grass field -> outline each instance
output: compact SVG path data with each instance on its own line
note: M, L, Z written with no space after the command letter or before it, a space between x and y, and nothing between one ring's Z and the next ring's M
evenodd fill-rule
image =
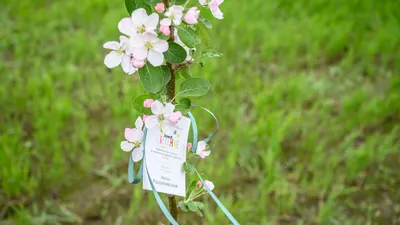
M216 185L215 192L242 224L400 224L400 1L324 0L300 0L294 1L274 0L226 1L221 7L225 14L225 20L214 22L211 47L225 53L222 59L205 61L205 68L194 68L193 75L208 78L212 84L211 93L194 101L212 110L220 120L221 131L211 143L213 151L212 156L198 166ZM0 224L155 224L166 221L150 193L127 183L126 174L128 156L118 148L123 136L123 128L132 123L137 115L131 107L132 98L144 91L136 76L125 76L121 70L108 71L102 62L106 52L101 46L105 41L114 40L119 34L116 24L126 13L123 1L91 0L70 1L28 0L4 0L0 5ZM209 198L203 198L207 203L204 219L192 214L179 213L179 221L188 224L228 224L228 220ZM204 116L199 126L203 137L214 127L212 118ZM195 116L203 116L202 112L195 112Z

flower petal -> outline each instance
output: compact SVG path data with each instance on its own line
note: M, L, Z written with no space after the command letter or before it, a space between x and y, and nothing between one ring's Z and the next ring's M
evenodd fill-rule
M159 123L158 120L157 116L151 115L153 116L149 116L145 121L145 124L146 128L151 129L155 128Z
M216 8L212 9L214 8L211 8L211 11L214 17L218 19L223 19L223 14L221 10L217 7Z
M141 117L140 118L139 116L135 122L136 129L141 130L142 130L143 126L143 121Z
M168 42L164 40L158 40L154 43L153 48L154 50L161 53L166 52L168 49Z
M142 35L135 35L131 36L129 40L129 44L130 44L132 48L143 47L145 43L143 38Z
M139 130L135 128L127 128L125 129L125 133L124 135L127 141L132 142L138 141L141 142L143 138L143 131Z
M165 18L160 21L160 25L167 26L171 26L171 19L169 18Z
M157 66L161 66L164 60L164 55L162 53L155 51L151 49L150 51L149 49L149 53L147 58L150 63L154 66L156 67Z
M104 64L109 68L113 68L117 66L121 63L122 58L122 54L118 54L116 51L112 51L107 55L106 56L104 60Z
M134 139L135 135L135 129L129 128L125 128L125 130L124 135L126 140L130 142L132 142L136 139Z
M162 125L162 130L165 134L170 136L173 135L173 134L175 130L175 126L171 123L169 121L165 121Z
M143 157L143 144L141 144L139 148L135 149L132 153L132 158L134 162L136 162L140 161Z
M145 60L148 56L149 51L143 46L144 47L140 47L134 48L132 50L132 54L135 59L140 60Z
M122 141L120 145L120 146L123 151L128 152L132 150L134 146L132 145L134 144L127 142L129 141Z
M157 39L157 33L156 33L153 31L145 31L147 32L143 33L141 37L144 41L144 42L151 41L156 41Z
M118 24L118 28L120 32L126 35L131 36L135 35L137 32L136 33L136 28L132 22L133 21L129 18L124 18L120 20Z
M144 24L146 28L146 30L149 30L154 31L157 27L159 19L159 15L155 13L152 13L149 17L148 15L147 21L144 22Z
M164 107L164 105L159 101L157 100L153 102L151 106L152 113L155 115L161 115L163 113Z
M206 147L206 143L203 141L199 141L197 147L196 154L199 154L199 156L201 152L204 151L205 151Z
M133 12L131 16L132 22L136 25L140 25L145 24L143 23L147 20L148 16L145 10L146 9L140 8L138 9L137 9Z
M106 42L103 46L104 48L114 50L118 50L120 47L120 43L119 43L115 41L108 41L110 42Z
M202 5L206 5L207 3L207 1L205 0L199 0L199 3Z
M204 182L207 187L212 191L215 187L213 183L213 182L206 180Z
M164 108L163 111L164 118L165 117L169 118L172 115L175 108L175 107L176 106L171 103L167 103Z
M130 75L137 71L137 68L133 67L133 64L132 66L130 59L131 61L131 57L128 55L123 55L121 63L121 68L122 66L123 71L129 75Z

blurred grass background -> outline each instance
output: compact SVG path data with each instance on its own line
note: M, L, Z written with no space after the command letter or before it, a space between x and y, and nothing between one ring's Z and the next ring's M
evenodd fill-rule
M213 155L197 165L216 185L215 192L241 224L400 224L400 63L400 1L324 0L271 1L254 0L249 1L225 1L221 8L225 14L225 20L213 22L211 46L226 55L221 59L205 61L205 68L193 68L193 76L206 77L212 82L212 90L207 96L196 99L196 103L207 107L217 115L223 128L212 142ZM166 223L151 194L127 183L126 174L128 156L119 149L119 143L123 138L123 128L134 122L136 115L130 105L133 98L144 91L136 76L127 76L119 69L108 71L102 61L107 52L101 48L105 41L116 40L119 35L116 23L127 15L123 1L91 0L70 1L28 0L3 0L0 4L0 206L0 224L156 224L160 221ZM204 198L208 202L204 219L192 214L179 213L179 221L188 224L228 224L227 220L210 199ZM199 112L194 113L203 119L200 128L203 136L214 127L213 120Z

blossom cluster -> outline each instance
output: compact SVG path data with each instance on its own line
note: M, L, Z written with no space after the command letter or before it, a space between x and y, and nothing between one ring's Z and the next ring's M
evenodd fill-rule
M183 6L177 5L173 5L168 8L162 3L156 4L153 10L154 12L149 15L144 8L139 8L133 11L130 17L124 18L119 21L118 26L119 31L123 34L119 37L119 42L115 41L106 42L103 47L112 51L105 56L104 63L108 68L114 68L120 65L125 73L129 75L134 73L144 66L148 62L153 66L160 66L164 64L164 54L169 48L168 42L160 37L160 35L170 36L171 32L171 26L177 27L184 23L188 25L198 24L200 11L198 7L204 7L209 8L213 15L219 19L223 19L223 14L219 8L224 0L199 0L199 6L194 6L187 9ZM179 44L186 50L187 54L186 62L192 60L190 53L190 48L185 45L175 33L174 38L175 42Z

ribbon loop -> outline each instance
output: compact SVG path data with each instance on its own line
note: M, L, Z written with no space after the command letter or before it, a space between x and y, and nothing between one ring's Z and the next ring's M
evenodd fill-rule
M131 155L129 160L128 173L128 181L133 184L137 184L142 180L143 174L143 164L146 169L146 174L148 178L150 184L155 198L161 210L165 216L172 225L179 225L173 217L163 202L154 185L148 170L146 162L145 145L147 134L147 130L145 127L144 131L143 144L143 160L141 164L136 177L134 175L134 162ZM235 225L240 225L230 212L226 209L222 203L212 191L208 188L197 169L195 167L195 171L199 179L202 183L204 188L221 209L231 222ZM197 149L198 139L198 130L196 121L192 113L188 111L188 115L191 120L193 137L193 143L191 151L195 153ZM211 135L201 141L208 142L215 136L219 129L219 124L217 119L215 115L209 110L200 106L192 104L193 107L198 107L204 110L209 113L213 117L216 122L216 129Z

